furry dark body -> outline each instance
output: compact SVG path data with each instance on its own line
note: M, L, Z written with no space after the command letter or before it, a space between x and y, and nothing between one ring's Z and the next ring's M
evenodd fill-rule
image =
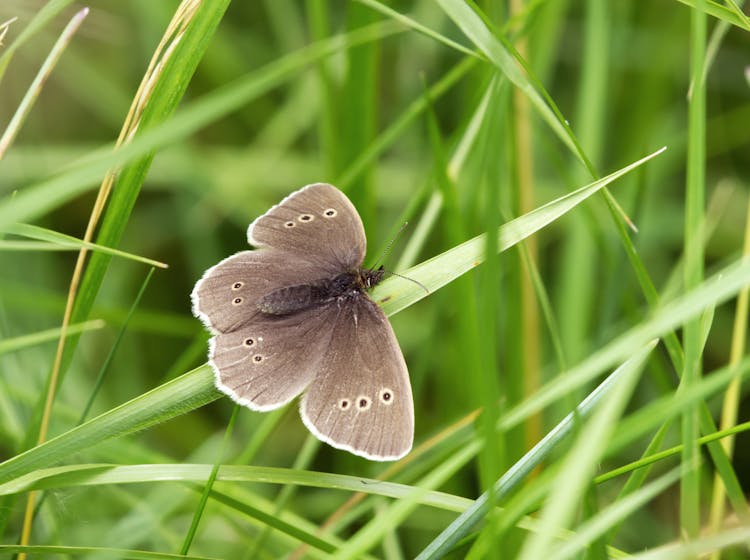
M342 273L330 279L324 279L315 284L304 284L280 288L260 298L257 303L257 308L263 313L270 315L286 315L316 307L335 300L354 299L365 296L367 291L381 281L385 273L382 268L375 270L363 269Z

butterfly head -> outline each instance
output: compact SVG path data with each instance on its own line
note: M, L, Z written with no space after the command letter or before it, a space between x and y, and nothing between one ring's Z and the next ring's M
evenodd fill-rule
M369 290L382 281L386 273L383 266L376 269L361 269L359 272L359 283L364 290Z

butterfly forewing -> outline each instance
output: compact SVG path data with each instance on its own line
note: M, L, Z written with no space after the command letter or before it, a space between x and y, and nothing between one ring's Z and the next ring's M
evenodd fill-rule
M197 283L192 294L193 312L215 333L232 332L252 320L258 314L257 301L269 293L287 286L315 282L327 276L327 271L316 265L307 261L299 261L295 256L279 250L267 249L244 251L231 256L209 269ZM290 263L295 263L294 274L289 273Z
M252 223L248 229L248 242L259 247L266 246L292 253L300 260L313 262L331 274L361 267L366 251L366 240L362 222L355 208L344 194L330 184L317 183L306 187L292 194Z

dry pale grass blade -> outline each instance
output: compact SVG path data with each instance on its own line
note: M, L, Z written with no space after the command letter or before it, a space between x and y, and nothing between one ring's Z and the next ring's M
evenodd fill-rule
M14 114L0 140L0 160L1 160L19 132L23 123L30 112L44 85L60 58L89 12L89 8L83 8L73 17L63 31L44 62ZM10 21L0 25L0 46L8 28Z
M739 294L737 300L729 361L729 366L736 366L745 354L746 347L745 343L747 330L750 289L745 287ZM741 393L741 379L737 376L727 388L724 397L721 416L720 430L726 430L736 426L737 422ZM724 523L727 491L719 473L715 473L714 479L710 513L710 528L712 534L719 534ZM750 199L747 208L743 254L746 257L750 256ZM733 455L734 443L734 436L728 436L721 443L730 459ZM722 551L715 551L712 555L712 560L719 560Z
M177 9L156 50L138 89L118 139L117 146L127 143L137 131L143 111L153 92L154 85L184 32L201 3L196 0L185 0ZM59 339L37 440L38 445L46 440L52 406L57 388L67 335L67 331L89 249L85 245L79 252L70 284ZM84 243L90 243L103 212L118 170L113 169L105 177L100 187L83 239ZM35 493L31 492L28 496L20 544L24 545L28 544L32 525L35 499ZM23 552L18 559L25 560Z
M9 29L11 24L17 20L17 17L14 17L0 24L0 47L4 46L3 41Z

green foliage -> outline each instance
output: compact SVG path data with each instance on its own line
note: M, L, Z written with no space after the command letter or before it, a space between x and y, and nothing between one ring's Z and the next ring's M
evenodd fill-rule
M747 439L747 336L750 235L748 84L743 78L749 24L739 2L525 2L509 14L504 2L430 1L186 2L178 19L168 2L93 2L77 15L70 1L52 0L34 12L29 3L11 0L0 5L0 143L0 553L37 557L136 558L497 558L679 558L719 551L727 560L746 556L750 522ZM306 432L293 406L265 414L237 407L216 390L206 356L208 335L190 313L190 291L205 269L245 246L246 224L290 192L315 181L329 181L346 191L364 218L370 246L367 263L377 261L405 220L411 222L384 257L392 274L371 293L391 318L409 366L416 408L416 448L397 464L377 464L321 444Z

